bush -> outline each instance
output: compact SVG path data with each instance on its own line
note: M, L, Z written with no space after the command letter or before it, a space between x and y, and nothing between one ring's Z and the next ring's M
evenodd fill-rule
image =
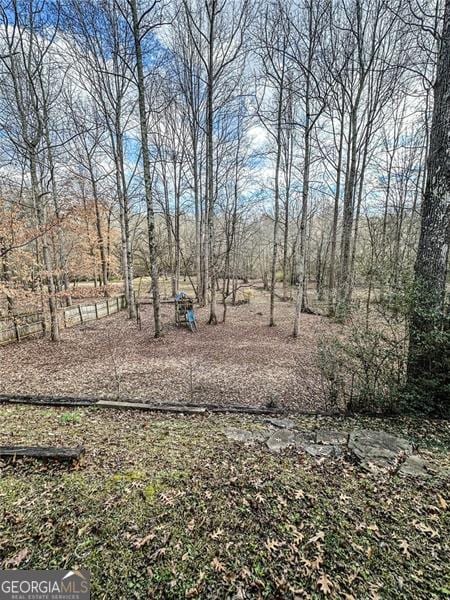
M405 381L406 369L406 337L404 328L385 319L369 326L361 320L352 321L346 336L335 336L322 340L319 349L319 366L330 409L353 412L393 413L399 409L399 395Z

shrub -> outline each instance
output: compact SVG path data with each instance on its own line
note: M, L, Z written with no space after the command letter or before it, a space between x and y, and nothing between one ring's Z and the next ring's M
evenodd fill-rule
M406 372L406 337L404 328L382 319L368 326L363 320L356 319L351 323L346 336L333 336L321 341L319 349L319 366L326 395L331 409L358 412L392 413L398 409L399 392L404 384Z

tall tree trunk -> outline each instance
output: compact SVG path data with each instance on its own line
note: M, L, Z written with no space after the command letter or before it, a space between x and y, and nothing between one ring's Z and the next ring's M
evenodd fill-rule
M48 237L45 231L46 222L43 208L41 203L42 199L39 187L37 172L37 161L33 151L30 152L30 173L33 198L33 204L35 209L38 227L43 232L41 240L41 248L44 268L46 273L45 277L48 293L48 301L50 316L50 332L52 341L59 341L60 337L55 291L55 285L53 275L53 267L48 242Z
M154 212L152 185L150 166L150 159L148 143L148 130L146 110L144 73L141 40L140 21L138 17L136 0L129 0L132 16L133 33L137 73L138 101L141 138L144 181L144 185L146 198L150 264L151 272L151 286L152 290L155 334L155 338L161 337L160 301L159 286L159 275Z
M305 119L304 142L304 158L303 177L302 200L302 208L300 224L299 246L298 267L298 282L294 318L293 335L294 339L298 337L299 329L300 314L306 293L306 234L310 177L311 148L310 147L311 125L310 102L310 76L308 75L306 79L305 100ZM310 70L312 58L310 54L308 65Z
M351 281L351 243L353 227L354 213L354 198L355 184L357 173L357 105L351 109L350 120L349 162L345 184L344 195L340 266L337 299L336 314L342 321L346 318L349 311L349 307L347 302Z
M334 316L335 312L335 294L336 272L337 233L339 214L339 209L342 163L345 120L344 106L345 96L343 95L338 147L338 151L336 171L336 185L334 199L333 217L331 237L331 248L330 265L328 287L328 312L330 316Z
M134 319L136 315L136 310L133 286L133 263L131 242L130 227L129 203L124 161L123 137L121 123L121 102L118 98L115 111L114 132L111 131L112 142L115 147L114 155L116 166L116 181L119 204L121 231L121 244L122 264L125 292L129 318Z
M283 108L284 86L284 64L283 62L279 85L279 92L277 112L276 155L274 190L274 212L273 239L271 269L270 294L270 313L269 326L275 326L274 312L276 285L276 274L278 250L279 209L280 201L280 187L279 182L281 161L282 143L281 139L282 133L282 120Z
M207 154L206 157L206 200L208 247L205 258L209 257L209 263L205 259L205 264L209 264L211 281L210 290L210 311L208 323L216 325L218 321L216 311L216 268L214 256L214 174L213 156L214 157L213 131L214 109L214 47L215 29L216 1L213 0L210 8L209 23L207 86L207 108L206 131Z
M415 289L409 331L408 379L410 384L415 384L434 376L446 377L448 387L448 375L438 370L443 367L444 357L440 356L440 360L436 361L436 335L441 329L446 320L444 306L449 247L450 200L450 154L449 150L450 130L450 0L446 0L445 5L442 35L440 44L434 89L434 100L429 153L427 161L427 177L421 212L421 224L419 242L414 272Z
M103 231L101 219L100 204L97 185L97 180L96 180L91 157L87 148L86 150L89 173L91 181L95 212L95 221L97 234L98 246L100 252L100 256L102 277L102 283L104 287L105 295L108 296L108 265L105 240Z

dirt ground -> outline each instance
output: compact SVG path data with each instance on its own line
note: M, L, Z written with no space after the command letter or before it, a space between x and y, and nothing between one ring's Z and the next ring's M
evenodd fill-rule
M269 296L258 289L250 305L228 306L226 324L207 326L207 308L198 309L199 332L194 334L184 328L175 328L173 305L163 304L164 337L158 341L153 338L152 308L148 306L142 307L142 330L138 329L136 322L128 320L126 312L85 325L63 330L61 342L55 344L46 339L36 339L0 348L0 394L34 394L79 396L96 398L105 397L167 403L191 402L259 406L275 402L279 408L315 410L324 408L324 398L316 357L318 340L332 326L326 318L306 314L301 316L301 335L295 342L291 337L293 310L292 303L276 302L276 327L268 328ZM219 307L219 319L223 310Z

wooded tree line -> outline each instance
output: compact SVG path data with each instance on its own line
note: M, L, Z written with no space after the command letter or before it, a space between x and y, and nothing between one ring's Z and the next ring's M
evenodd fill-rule
M200 304L209 306L209 323L218 323L218 302L234 301L241 283L257 277L270 293L269 325L276 325L276 296L293 300L293 336L301 336L301 312L309 309L311 293L323 303L329 315L345 322L361 297L366 304L394 299L411 289L411 347L423 347L423 334L443 328L448 255L449 178L448 147L449 2L368 0L226 0L2 0L0 16L0 119L1 145L0 230L1 284L13 309L15 287L35 288L49 306L52 339L58 339L57 302L70 302L70 281L90 277L107 291L111 277L123 277L130 318L134 316L133 276L151 274L155 337L161 334L159 278L170 277L172 296L177 292L181 277L190 278ZM429 367L430 353L412 352L409 367L410 376Z

